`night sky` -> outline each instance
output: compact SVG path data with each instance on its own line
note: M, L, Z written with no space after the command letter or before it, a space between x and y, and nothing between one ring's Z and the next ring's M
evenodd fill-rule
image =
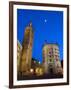
M40 61L41 63L42 61L42 48L46 40L48 44L49 43L57 43L59 45L60 55L60 60L64 59L63 58L63 11L52 11L36 10L30 10L22 9L18 9L17 12L17 38L21 44L22 44L22 43L24 36L24 31L27 25L29 25L30 22L32 22L33 30L34 32L33 45L32 57Z

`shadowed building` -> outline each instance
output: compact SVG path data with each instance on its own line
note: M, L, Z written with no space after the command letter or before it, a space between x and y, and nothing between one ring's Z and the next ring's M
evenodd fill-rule
M62 74L63 73L60 60L60 55L59 48L57 44L48 44L48 43L44 45L43 48L43 52L42 50L43 54L43 62L44 72L48 74L51 74L49 73L54 74Z
M20 68L20 72L23 74L21 75L25 74L28 74L30 70L31 66L32 54L32 48L33 40L33 36L32 23L30 23L29 26L26 27L24 35L22 47L21 57Z

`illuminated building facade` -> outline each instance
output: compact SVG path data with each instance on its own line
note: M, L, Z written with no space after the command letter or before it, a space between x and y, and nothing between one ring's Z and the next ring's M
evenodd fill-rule
M30 23L29 26L27 26L25 30L23 42L22 47L21 57L20 68L20 72L23 74L28 74L30 70L31 66L32 54L32 50L33 40L33 36L32 23Z
M19 41L17 41L17 71L19 71L20 59L22 47Z
M43 52L42 50L43 56L43 61L44 73L48 73L49 75L49 73L56 74L62 74L63 73L60 60L60 55L59 48L57 44L45 44L43 47Z

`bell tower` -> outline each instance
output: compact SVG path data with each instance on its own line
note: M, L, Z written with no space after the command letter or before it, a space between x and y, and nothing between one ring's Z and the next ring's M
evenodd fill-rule
M28 74L30 70L31 66L32 55L32 51L33 39L33 34L32 23L30 23L25 29L24 38L23 39L22 48L21 57L20 68L20 72L23 74Z

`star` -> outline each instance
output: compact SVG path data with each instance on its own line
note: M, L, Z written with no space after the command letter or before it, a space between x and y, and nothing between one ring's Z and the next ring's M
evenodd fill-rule
M45 19L44 21L46 24L47 20L47 19Z

